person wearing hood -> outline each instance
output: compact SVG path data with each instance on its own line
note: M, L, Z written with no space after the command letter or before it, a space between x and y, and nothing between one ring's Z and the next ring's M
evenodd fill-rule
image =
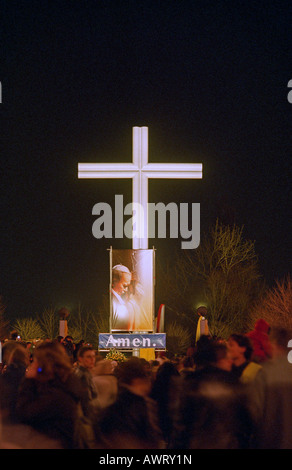
M260 363L264 362L272 357L272 345L269 338L270 326L264 319L258 319L255 324L254 329L245 335L249 338L252 343L253 351L252 360L255 362Z

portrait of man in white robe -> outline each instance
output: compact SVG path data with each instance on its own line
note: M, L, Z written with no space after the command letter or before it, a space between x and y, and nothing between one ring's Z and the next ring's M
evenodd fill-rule
M153 273L152 250L117 250L119 256L113 256L114 260L121 261L112 267L111 303L112 305L111 329L115 331L153 331ZM124 256L120 256L122 251Z

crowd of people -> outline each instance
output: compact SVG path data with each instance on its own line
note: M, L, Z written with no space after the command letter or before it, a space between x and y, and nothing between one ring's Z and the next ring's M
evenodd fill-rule
M13 338L3 344L0 380L0 448L123 449L241 449L292 448L292 365L288 359L288 342L292 338L290 332L284 329L272 329L261 319L256 325L254 331L246 335L232 334L227 341L204 334L197 340L194 348L189 348L184 356L168 358L165 352L158 353L155 360L148 361L143 358L132 356L119 363L102 357L91 345L80 342L77 346L70 337L42 341L34 348Z

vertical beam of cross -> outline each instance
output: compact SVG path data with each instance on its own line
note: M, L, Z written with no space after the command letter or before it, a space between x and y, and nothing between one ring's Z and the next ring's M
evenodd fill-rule
M193 179L202 178L202 164L170 163L148 163L148 127L133 127L133 132L132 139L133 144L132 157L132 163L78 163L78 178L97 178L101 179L108 178L128 178L132 179L132 197L133 207L141 207L137 221L138 226L133 233L132 244L133 249L148 249L148 179L152 178L161 179Z

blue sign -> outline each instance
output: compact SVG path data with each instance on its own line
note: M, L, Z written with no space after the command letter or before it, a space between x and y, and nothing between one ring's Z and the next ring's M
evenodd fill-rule
M113 348L118 349L128 349L138 348L140 349L147 348L166 349L166 333L140 334L119 333L111 334L99 333L99 349L109 349Z

